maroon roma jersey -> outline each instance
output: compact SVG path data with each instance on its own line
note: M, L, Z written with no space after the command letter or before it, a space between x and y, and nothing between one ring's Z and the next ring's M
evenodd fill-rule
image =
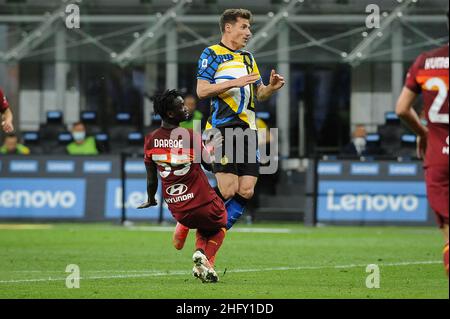
M190 129L179 128L173 129L169 129L161 127L150 133L145 137L144 152L144 160L147 164L152 160L157 166L158 172L161 177L163 196L169 208L173 212L188 212L213 201L216 196L214 189L210 185L207 177L202 169L200 158L203 147L201 136L196 134Z
M9 105L7 100L6 97L0 87L0 112L4 112L8 107L9 109Z
M419 56L409 70L406 80L405 86L411 90L418 94L423 93L424 109L429 131L427 147L425 159L425 167L434 166L448 166L449 154L449 102L448 98L449 88L449 47L448 44L444 46L424 53Z

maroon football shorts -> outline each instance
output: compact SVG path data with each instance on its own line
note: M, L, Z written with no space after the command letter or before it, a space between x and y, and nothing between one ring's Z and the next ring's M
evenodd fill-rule
M433 166L425 169L425 177L427 192L427 197L430 205L436 215L439 226L443 228L444 224L448 225L449 221L449 170L448 166Z
M185 226L191 229L199 229L207 231L214 231L219 230L226 227L227 221L227 214L225 206L222 200L216 195L212 201L191 211L176 212L172 212L173 217L179 222Z

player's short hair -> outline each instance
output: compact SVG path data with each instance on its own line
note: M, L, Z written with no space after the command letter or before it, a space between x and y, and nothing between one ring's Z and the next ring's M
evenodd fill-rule
M220 27L222 34L225 30L225 25L228 23L232 24L236 23L238 18L248 19L251 23L252 18L252 14L249 10L245 9L226 9L222 14L220 20Z
M182 96L184 96L180 92L174 89L175 90L167 90L164 92L159 94L155 94L151 99L153 103L153 105L155 113L159 114L163 119L167 119L167 112L173 110L175 105L174 101L175 101L177 97Z

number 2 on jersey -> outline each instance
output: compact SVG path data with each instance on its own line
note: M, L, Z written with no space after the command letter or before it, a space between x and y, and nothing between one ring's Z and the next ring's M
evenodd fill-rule
M441 79L437 77L429 79L425 84L425 88L428 90L432 90L434 86L438 88L438 93L430 108L429 113L428 112L430 122L434 123L438 123L449 124L449 113L445 114L439 113L442 108L443 107L448 95L448 88L445 82Z

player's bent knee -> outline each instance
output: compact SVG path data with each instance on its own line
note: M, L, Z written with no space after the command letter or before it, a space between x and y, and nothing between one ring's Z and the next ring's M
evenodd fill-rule
M237 187L234 186L236 185L229 185L228 187L222 190L221 188L220 192L221 190L222 195L225 199L229 199L233 197L234 197L237 192Z
M252 188L242 188L239 190L239 194L246 199L251 199L254 195L254 189Z

